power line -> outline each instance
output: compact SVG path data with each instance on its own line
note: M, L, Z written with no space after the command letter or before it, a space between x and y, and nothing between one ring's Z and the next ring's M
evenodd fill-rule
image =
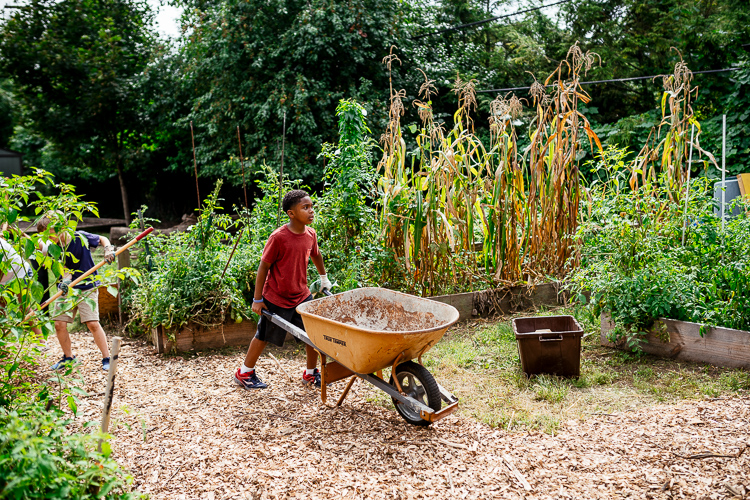
M437 31L425 34L410 37L413 39L418 39L446 32L450 31L459 30L483 24L505 18L511 17L517 15L539 10L549 7L569 2L573 0L560 0L550 4L537 7L531 8L513 13L494 17L482 20L450 27Z
M621 82L641 80L652 79L663 75L651 75L649 76L644 76L614 79L579 82L579 85L598 84L604 83ZM480 90L476 93L503 92L522 90L526 90L532 88L529 86L524 87L518 87L499 89ZM718 73L739 70L739 67L733 67L722 69L697 71L691 73L693 74L699 74ZM551 84L546 86L551 88L555 84Z

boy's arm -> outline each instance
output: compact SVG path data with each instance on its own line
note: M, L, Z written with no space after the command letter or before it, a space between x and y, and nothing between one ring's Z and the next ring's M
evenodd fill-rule
M330 291L332 287L332 283L330 281L327 277L326 271L324 265L322 254L318 252L318 254L310 257L316 267L320 276L321 286L321 290L326 289Z
M115 254L114 247L107 238L103 236L99 236L99 245L103 247L105 251L104 259L111 264L115 259Z
M257 273L256 278L255 291L252 309L256 314L261 315L263 309L267 308L265 304L263 303L262 298L263 289L271 264L261 260Z
M326 275L322 254L318 253L317 255L311 256L311 259L315 266L318 271L319 275Z

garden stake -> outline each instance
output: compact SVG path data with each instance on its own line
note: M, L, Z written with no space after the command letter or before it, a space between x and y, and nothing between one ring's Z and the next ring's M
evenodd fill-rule
M133 245L145 237L152 232L154 228L151 227L137 236L134 240L132 240L115 252L115 256L129 249ZM104 260L95 266L87 271L68 285L72 288L93 273L108 263ZM63 295L61 290L40 305L40 310L46 307ZM32 311L24 318L24 322L27 321L36 314L36 311Z
M194 138L193 127L193 123L194 122L190 121L191 136L193 156L194 160L194 165L196 184L196 189L198 201L198 208L200 209L201 204L200 199L198 180L197 162L196 157Z
M279 174L279 188L278 203L277 226L278 228L280 225L281 218L282 200L283 174L284 164L284 152L285 140L286 118L286 112L284 112L283 119L282 145L281 154L281 162Z
M685 200L684 217L682 235L682 246L686 245L685 244L685 238L687 222L687 217L689 197L691 174L693 143L695 124L693 123L691 130L690 148L688 165L687 174L687 182Z
M237 237L237 239L223 271L220 279L220 283L219 286L220 286L223 280L223 278L226 272L234 254L242 235L242 234L244 230L244 226L240 231Z
M244 165L241 146L240 131L239 125L237 126L237 130L239 149L241 169L242 173L243 183L243 187L245 202L245 207L248 208L248 204L246 188Z
M153 268L152 263L152 257L149 246L147 241L145 241L144 244L146 252L146 260L149 273L152 272ZM145 229L145 225L143 219L142 213L142 209L138 209L138 214L140 230L142 233Z
M722 187L721 210L721 229L723 234L725 226L725 222L724 219L725 215L726 191L726 172L725 167L726 145L726 116L724 113L722 120Z
M294 382L294 378L286 371L280 363L279 361L272 353L268 352L267 354L277 365L284 374L288 377L290 381Z
M104 405L101 423L101 433L107 433L110 419L110 415L113 398L114 386L118 361L120 347L121 337L113 337L112 347L110 355L110 367L107 374L107 383L105 393ZM98 445L98 451L101 452L102 450L103 439L100 439Z

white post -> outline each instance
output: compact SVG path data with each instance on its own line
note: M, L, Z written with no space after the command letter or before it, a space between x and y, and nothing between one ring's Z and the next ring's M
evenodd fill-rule
M723 126L722 133L722 186L721 209L721 229L723 234L725 224L725 220L726 186L726 169L725 165L726 149L726 116L724 113L722 122Z
M682 245L685 246L685 238L687 222L687 217L690 185L691 173L694 134L695 124L693 124L691 129L690 148L688 165L687 174L688 174L685 201L684 216L682 236Z
M107 433L109 425L111 408L113 399L114 387L120 347L121 337L114 337L110 354L110 367L107 376L107 383L105 392L104 405L101 422L101 433ZM102 441L99 441L99 451L101 452Z

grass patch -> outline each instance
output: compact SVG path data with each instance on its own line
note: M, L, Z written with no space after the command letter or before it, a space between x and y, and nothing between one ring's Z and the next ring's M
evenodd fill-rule
M425 365L441 384L460 398L460 411L492 426L509 430L537 430L554 434L562 422L571 419L580 419L596 413L608 413L657 404L696 398L745 395L750 391L750 375L747 371L681 362L609 349L599 345L599 321L586 310L571 307L541 312L537 314L573 314L587 333L582 343L581 374L577 380L545 375L528 378L521 371L517 346L509 318L498 320L477 320L460 324L452 329L424 358Z

